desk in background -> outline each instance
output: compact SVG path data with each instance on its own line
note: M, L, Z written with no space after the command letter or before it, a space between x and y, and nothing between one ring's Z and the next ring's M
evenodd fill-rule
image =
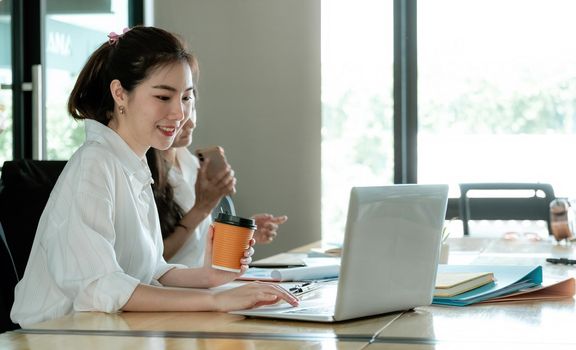
M123 349L129 348L148 349L345 349L404 349L408 350L480 348L507 349L576 349L576 308L574 298L554 301L475 305L461 308L433 306L421 307L411 311L333 324L247 319L242 316L219 313L194 312L134 313L105 314L101 313L80 313L34 325L29 329L0 335L0 348L15 349L63 349L90 348ZM576 277L576 267L552 265L545 262L546 257L576 256L576 246L562 246L549 241L536 242L525 240L511 241L467 237L450 240L450 263L507 264L542 264L545 277Z

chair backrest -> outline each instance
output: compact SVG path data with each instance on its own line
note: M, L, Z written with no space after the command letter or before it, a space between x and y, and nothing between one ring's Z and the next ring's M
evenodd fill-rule
M232 200L230 196L226 195L228 196L223 197L217 207L215 207L211 214L212 216L212 220L216 218L220 212L227 213L232 215L236 215L236 213L234 205Z
M18 275L23 276L40 217L57 179L65 165L66 161L13 160L5 162L2 167L2 172L1 176L2 188L0 192L0 221L3 226L9 248L12 254Z
M459 185L461 194L460 197L460 210L461 218L463 223L464 235L469 235L469 220L541 220L546 221L549 234L552 234L550 218L550 211L549 206L551 201L555 199L553 187L549 184L541 183L463 183ZM470 191L478 192L481 191L493 195L483 196L470 196ZM521 192L519 191L531 193L527 196L513 196L510 194Z
M19 328L17 324L12 323L10 316L10 312L14 299L14 289L18 281L18 277L13 259L9 247L7 243L1 223L0 224L0 273L2 277L2 282L0 286L0 333Z

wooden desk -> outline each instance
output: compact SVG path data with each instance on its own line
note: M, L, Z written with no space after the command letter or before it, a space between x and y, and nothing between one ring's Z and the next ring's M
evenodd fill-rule
M186 349L213 350L264 350L323 349L360 350L368 346L366 341L339 341L334 339L326 340L321 339L315 340L289 340L241 339L193 338L186 338L155 336L126 336L92 335L42 334L26 334L11 332L0 335L0 348L4 350L22 350L26 349L37 350L76 350L83 349L130 350L182 350Z
M478 348L535 349L549 348L560 349L576 349L576 310L574 298L556 301L476 305L462 308L430 306L420 307L413 311L333 324L247 319L241 316L218 313L121 313L112 315L101 313L80 313L34 325L29 329L0 335L0 349L75 349L80 348L133 349L304 349L399 349L412 350ZM509 241L468 237L450 240L450 263L507 264L539 264L543 266L545 276L576 277L576 267L558 266L545 263L545 257L576 257L576 246L560 246L550 242L534 242L525 240Z
M334 324L255 319L248 319L243 316L212 312L156 312L150 313L130 312L113 314L86 312L73 314L57 319L37 324L25 329L0 336L0 349L3 341L11 345L11 349L61 349L70 344L70 348L96 348L180 349L191 348L208 349L340 349L346 350L362 349L379 333L402 314L398 313Z

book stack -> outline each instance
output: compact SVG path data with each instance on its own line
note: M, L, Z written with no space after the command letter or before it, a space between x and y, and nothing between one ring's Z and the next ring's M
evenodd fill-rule
M530 300L555 299L575 296L575 278L570 278L543 286L542 266L513 266L505 265L501 266L487 265L439 265L433 303L438 305L465 306L478 303Z

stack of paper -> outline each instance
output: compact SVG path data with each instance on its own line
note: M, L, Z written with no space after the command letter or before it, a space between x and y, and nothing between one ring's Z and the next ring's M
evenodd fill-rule
M330 265L324 265L288 268L279 268L275 269L271 268L251 268L243 275L238 278L240 280L247 280L270 281L280 282L287 281L301 281L337 278L339 274L339 264L332 264Z

